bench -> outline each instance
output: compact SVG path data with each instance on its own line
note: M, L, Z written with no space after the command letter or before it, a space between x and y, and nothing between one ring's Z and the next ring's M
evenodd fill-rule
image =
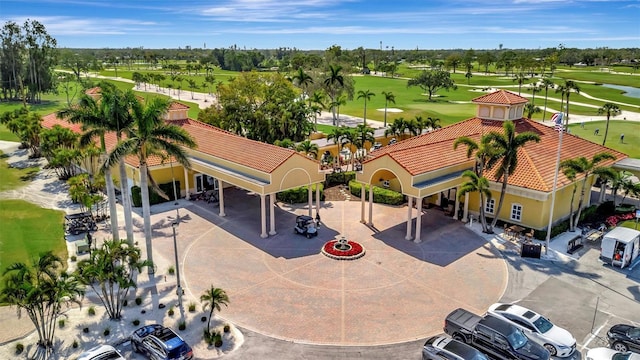
M568 254L572 254L577 251L581 248L583 247L582 241L582 237L580 236L574 238L568 242L567 247L567 252Z

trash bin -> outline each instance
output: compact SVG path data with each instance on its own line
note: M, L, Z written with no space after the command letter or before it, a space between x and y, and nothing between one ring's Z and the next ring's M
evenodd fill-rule
M535 258L539 259L541 255L541 245L539 244L522 244L521 251L521 257Z

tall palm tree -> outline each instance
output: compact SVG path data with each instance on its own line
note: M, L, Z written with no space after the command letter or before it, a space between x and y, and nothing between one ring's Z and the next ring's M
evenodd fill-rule
M480 176L473 171L467 170L462 173L462 176L468 179L460 188L460 190L457 196L459 201L467 194L471 192L478 192L480 196L479 215L483 230L483 232L488 233L492 232L487 227L485 208L485 201L489 201L492 195L489 188L490 184L487 178Z
M331 107L333 114L333 124L335 127L337 121L335 104L341 88L344 87L344 76L341 74L342 68L340 65L329 65L329 73L323 82L326 91L331 101Z
M330 103L331 108L333 109L336 122L335 121L334 125L339 126L340 124L340 118L339 120L340 114L340 106L345 105L346 105L347 98L343 95L339 95L335 100Z
M0 301L17 307L18 318L24 310L36 329L38 336L38 346L45 351L42 358L48 358L48 354L53 350L57 319L63 314L63 306L68 306L72 303L80 304L84 294L83 287L75 277L65 272L59 272L63 267L63 262L61 258L49 251L40 255L32 264L16 263L9 265L4 272L4 288L0 290Z
M223 289L214 287L212 284L204 293L200 298L200 301L203 302L203 311L209 310L208 322L207 327L207 332L210 333L210 327L211 319L215 310L221 311L221 305L228 306L229 298L227 294Z
M70 123L82 124L83 130L85 131L81 138L81 144L86 146L97 136L100 140L100 147L104 158L107 152L105 140L105 133L111 130L110 109L107 107L105 102L99 101L84 93L80 98L77 106L71 106L57 112L57 116L61 118L66 118ZM114 239L119 239L118 218L116 204L116 199L113 180L111 173L111 168L104 168L103 170L105 177L110 214L111 232Z
M577 83L572 80L565 80L564 84L560 85L556 91L562 93L563 98L566 98L565 117L565 126L568 126L569 122L569 100L571 92L580 93L580 88Z
M317 131L317 116L322 112L320 111L326 107L325 102L325 94L320 91L316 90L314 92L309 99L312 109L314 112L314 117L315 131Z
M301 152L303 152L306 156L310 156L310 155L314 158L312 159L317 159L319 150L318 144L313 143L308 139L298 144L297 148L296 146L296 151Z
M365 146L368 141L372 146L375 142L374 131L375 130L363 124L358 124L354 130L354 142L353 142L357 149L362 151L362 156L366 155L367 151ZM357 151L358 154L361 151Z
M584 200L587 189L587 181L592 174L601 175L608 178L612 178L614 176L611 172L611 168L609 167L598 166L599 163L608 160L616 160L615 156L606 152L601 152L594 155L590 160L584 157L581 157L565 160L561 163L563 168L574 172L575 174L583 177L580 198L578 206L578 210L574 218L574 226L578 226L579 221Z
M574 231L575 229L573 216L574 214L574 203L575 195L577 191L578 184L575 182L577 174L575 170L562 162L560 165L564 175L566 176L568 180L572 182L573 185L572 190L572 194L570 204L569 228L569 231Z
M502 186L495 217L492 219L491 228L495 227L503 204L509 177L516 169L518 164L517 159L519 150L525 146L528 142L539 142L540 138L535 132L524 132L517 134L514 123L510 121L503 122L503 132L492 131L486 135L487 138L498 151L498 156L492 159L488 165L490 167L499 161L500 163L496 173L496 179L502 179Z
M606 123L604 137L602 145L605 146L608 134L608 132L610 121L610 117L612 116L616 116L621 113L621 111L619 107L615 104L611 103L605 103L602 107L598 109L598 114L606 114Z
M367 102L372 99L370 98L376 95L372 92L368 90L359 90L358 93L358 99L363 98L364 100L364 120L363 122L365 126L366 124L367 104Z
M487 225L486 218L486 213L484 212L485 200L485 194L487 201L491 199L491 193L488 194L482 189L486 187L488 191L489 186L484 186L484 181L487 181L484 175L484 171L488 164L492 162L497 155L497 151L490 142L486 135L477 142L470 138L465 136L456 139L453 144L454 150L455 150L461 145L466 146L467 150L466 155L468 159L475 155L475 164L473 173L477 176L470 179L475 185L476 191L480 191L481 201L480 219L484 233L492 233L492 228Z
M516 73L513 78L513 81L516 81L518 84L518 95L522 94L521 93L521 89L522 85L527 79L526 75L524 72L520 71L521 72Z
M395 104L395 95L390 91L382 91L382 93L385 98L385 102L384 121L384 125L383 127L387 128L387 114L388 104L391 103Z
M313 84L313 79L310 75L306 73L301 66L293 76L292 79L293 84L301 88L302 89L304 98L308 97L307 89L310 84ZM309 98L309 104L311 104L311 100Z
M190 163L186 153L182 146L193 148L196 144L189 134L182 128L165 122L162 117L168 110L169 102L162 98L154 98L143 104L137 101L132 105L132 115L135 123L131 128L126 129L127 137L119 142L109 155L104 167L111 167L129 155L136 155L139 161L140 175L140 180L147 259L151 263L153 263L149 196L149 184L161 195L167 196L158 187L154 180L148 172L147 165L148 160L151 155L163 153L172 157L185 168L190 168ZM154 268L149 265L148 270L150 274L154 273Z
M547 110L548 90L549 88L553 88L555 84L552 80L548 78L544 78L541 85L543 89L544 87L545 93L545 98L544 105L543 118L542 120L544 123L545 119Z
M631 179L632 173L622 170L620 171L613 171L611 181L611 186L614 206L618 206L617 199L617 194L621 189L625 194L623 198L620 203L622 204L627 195L633 190L634 186L633 182Z

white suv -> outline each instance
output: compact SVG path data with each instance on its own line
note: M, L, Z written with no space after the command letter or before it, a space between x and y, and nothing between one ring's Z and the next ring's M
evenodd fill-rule
M508 304L496 303L489 307L488 313L500 318L508 321L522 330L529 339L543 346L550 352L552 356L563 357L568 357L575 351L576 345L576 340L568 331L555 325L541 315L531 310L521 306L513 304Z

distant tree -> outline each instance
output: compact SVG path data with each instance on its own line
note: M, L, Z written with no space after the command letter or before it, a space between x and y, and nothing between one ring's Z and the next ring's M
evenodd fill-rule
M615 116L621 113L621 111L619 107L615 104L611 103L605 103L602 107L598 109L598 114L606 114L606 123L604 137L602 145L605 146L608 134L610 119L611 116Z
M367 104L368 101L372 99L370 98L376 95L372 92L368 90L359 90L358 93L358 99L364 99L364 120L363 122L365 126L366 124Z
M462 58L459 54L455 53L453 53L446 58L445 62L445 66L449 67L453 69L453 72L455 75L457 67L462 63Z
M415 78L410 79L407 84L409 87L414 86L418 86L424 91L428 93L428 100L431 101L433 95L440 89L444 89L448 90L452 88L455 89L456 85L452 79L449 72L440 70L432 70L428 71L424 71Z
M543 118L542 120L544 123L547 110L547 108L548 92L549 88L553 88L555 84L554 83L550 78L545 77L542 81L542 88L544 88L545 92L545 99L544 103Z

